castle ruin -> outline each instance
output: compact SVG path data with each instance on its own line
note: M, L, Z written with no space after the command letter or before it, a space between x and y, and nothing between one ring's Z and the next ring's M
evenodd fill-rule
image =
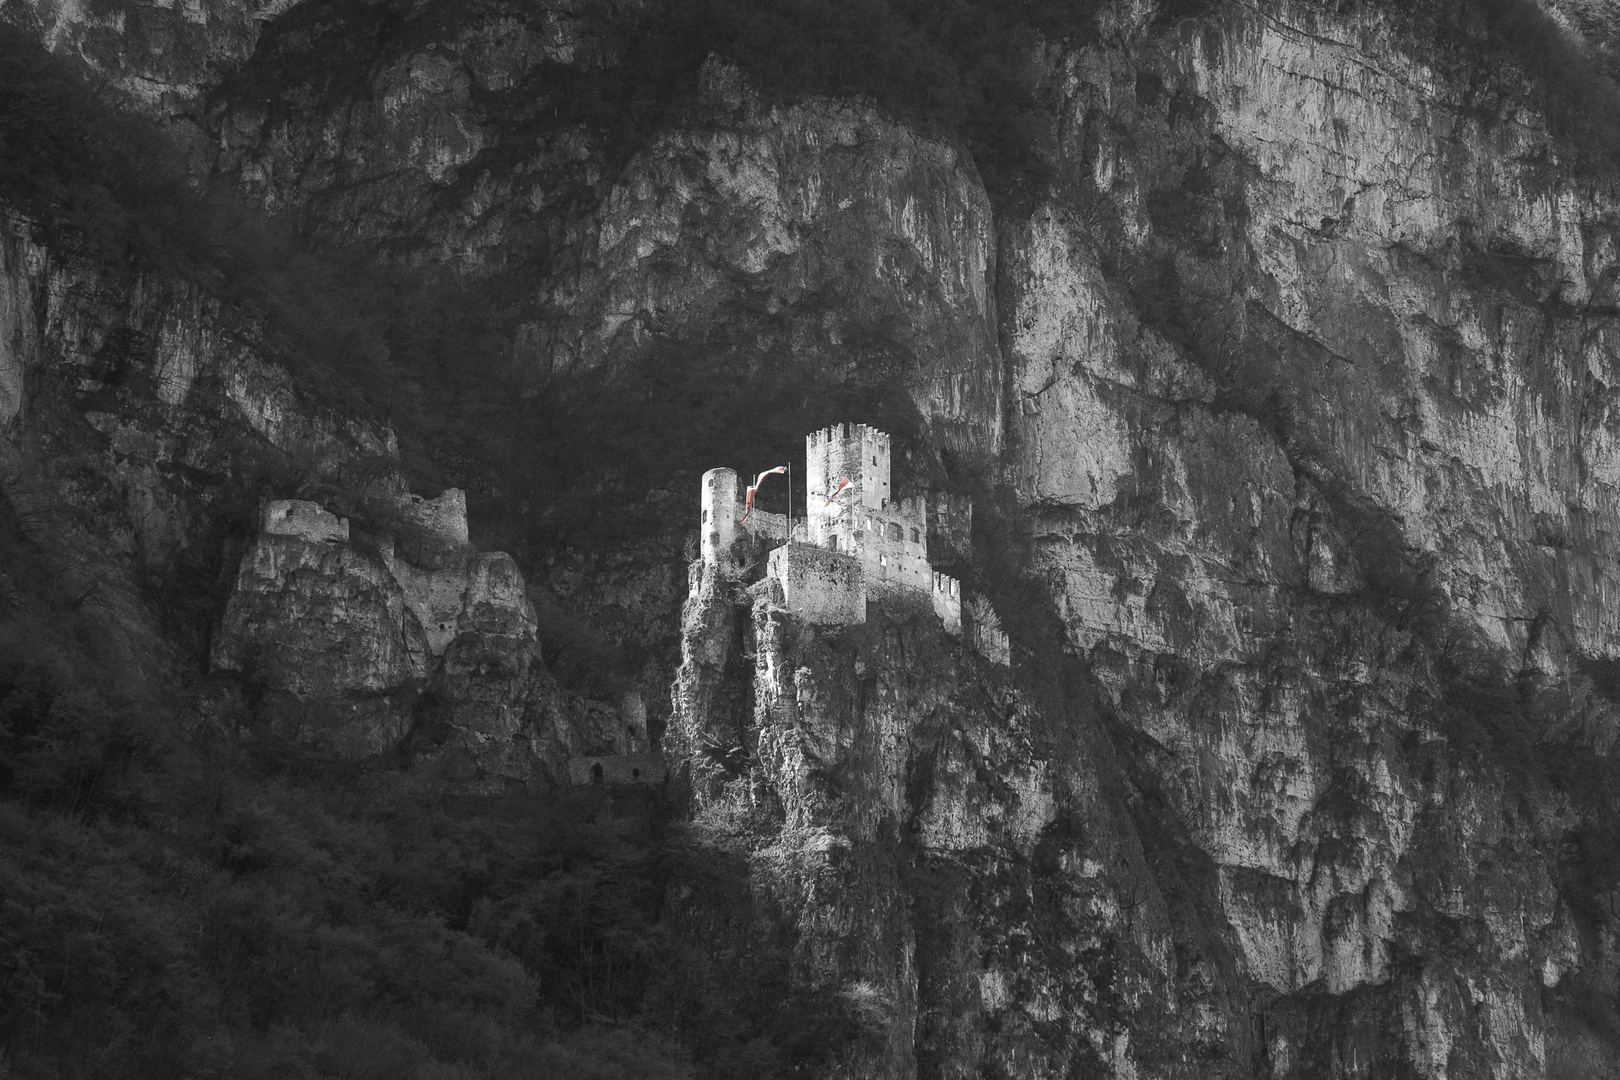
M600 785L662 785L668 777L668 767L662 756L656 753L625 754L573 757L568 760L567 766L570 785L577 787Z
M803 480L806 520L802 527L793 527L786 516L754 511L741 523L743 500L738 473L725 467L708 471L703 478L701 517L701 569L693 578L695 588L703 572L725 572L734 544L746 538L770 544L766 575L784 607L810 622L829 624L864 623L868 599L932 610L952 635L962 633L962 592L957 579L934 571L928 557L930 502L923 498L895 499L892 492L890 435L862 424L841 424L806 436L806 467Z
M262 509L261 529L265 534L295 537L310 543L348 543L350 539L349 521L327 511L318 503L302 500L280 499L267 501Z

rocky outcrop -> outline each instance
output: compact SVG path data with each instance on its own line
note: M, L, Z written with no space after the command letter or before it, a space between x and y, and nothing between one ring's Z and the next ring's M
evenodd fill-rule
M262 324L190 280L135 266L112 268L86 250L46 240L47 232L22 215L0 213L0 491L42 546L59 558L81 599L123 637L149 675L186 678L207 652L207 627L217 613L215 589L240 557L239 537L256 529L258 494L292 474L305 484L346 484L362 470L381 492L400 481L389 465L396 450L392 434L310 401L281 366Z
M1109 7L1095 36L1033 43L1026 60L1050 182L994 208L967 156L862 102L771 99L713 61L689 107L631 146L565 110L555 71L609 69L616 57L565 4L519 21L495 4L392 38L365 21L278 22L247 66L212 97L218 168L330 239L377 241L399 265L436 268L503 300L498 331L535 378L651 360L747 380L763 371L859 389L895 379L915 406L915 457L981 496L955 554L995 602L1008 642L970 625L966 647L893 613L838 632L804 627L736 579L696 572L685 616L667 745L702 838L744 859L760 924L791 945L793 982L836 1004L853 1032L822 1071L853 1076L1596 1076L1616 1073L1614 812L1616 439L1616 180L1555 131L1528 76L1481 29L1490 8L1264 5ZM355 753L426 743L462 751L476 782L516 776L620 722L562 707L530 658L515 567L440 538L431 526L391 555L282 535L255 539L217 657L282 695L292 727L342 706ZM85 418L73 505L115 509L117 549L153 568L202 543L203 505L227 489L209 464L233 445L205 422L316 463L321 476L387 438L304 410L213 300L170 282L111 285L11 230L0 294L0 413L17 430L50 407ZM680 592L651 545L565 557L548 572L630 635L654 642ZM619 512L673 523L686 502L665 492ZM676 920L743 928L675 891ZM1585 5L1557 4L1568 25L1610 24ZM81 12L54 41L91 41Z
M392 535L353 544L326 524L339 520L313 504L278 502L266 506L264 531L245 556L213 647L212 667L244 678L259 721L287 737L359 757L402 752L439 760L462 786L498 789L506 784L561 783L568 757L580 751L629 748L618 711L592 707L561 692L539 661L537 620L520 571L505 552L481 553L467 548L463 493L453 488L434 501L408 495L401 499L402 530L434 557L426 568L399 555Z
M948 445L992 451L1000 445L1000 374L990 273L995 255L989 203L969 161L869 108L831 101L771 106L733 68L717 60L704 67L702 94L690 124L663 133L623 163L587 124L548 130L516 146L475 99L525 94L528 110L554 92L534 80L548 64L590 68L604 64L602 50L562 7L524 25L496 16L492 6L485 21L472 20L374 68L366 86L327 95L313 84L288 103L223 94L221 166L271 205L303 207L333 235L378 241L473 280L498 279L540 258L556 270L512 326L515 348L536 377L628 362L674 340L709 349L716 364L750 371L759 352L773 353L807 372L841 370L863 352L885 367L916 367L906 383L918 410ZM263 60L306 64L340 42L290 37Z

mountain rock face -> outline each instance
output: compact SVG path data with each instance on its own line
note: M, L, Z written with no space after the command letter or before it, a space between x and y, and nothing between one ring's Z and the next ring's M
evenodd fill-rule
M85 3L80 0L19 0L7 14L7 20L31 32L52 51L76 58L151 114L163 117L187 117L195 124L204 94L229 70L251 56L262 24L295 6L300 0L122 0L112 3Z
M627 749L617 714L577 707L540 664L535 611L510 555L468 550L462 493L453 489L432 502L407 495L403 507L416 518L402 531L416 562L395 551L403 546L393 534L374 537L369 545L350 543L348 524L310 503L272 503L265 509L265 529L245 555L209 659L213 671L243 674L258 697L256 717L279 733L359 759L404 750L441 761L441 773L468 787L500 790L506 784L559 783L567 757L588 750ZM424 519L434 527L410 529Z
M1481 108L1385 14L1280 6L1151 34L1132 52L1085 48L1056 57L1048 74L1062 180L1027 216L999 224L1009 481L1018 493L1033 566L1096 701L1062 736L1028 707L951 712L974 669L960 658L910 684L939 645L832 641L770 615L755 623L755 685L751 782L781 802L773 855L796 867L781 898L811 981L870 986L908 1037L867 1047L848 1075L1061 1075L1081 1067L1121 1076L1603 1075L1617 1060L1579 998L1611 990L1604 909L1568 858L1576 837L1605 815L1556 774L1614 746L1615 703L1597 687L1618 647L1611 618L1614 436L1613 179L1579 170L1537 117ZM724 698L695 679L683 702L708 716ZM1504 704L1518 705L1511 732L1489 731ZM743 800L710 780L697 802ZM1531 749L1565 765L1538 774Z
M1613 166L1584 152L1480 20L1369 4L1224 6L1178 18L1149 4L1100 12L1090 39L1036 41L1025 57L1047 177L1020 197L993 200L964 150L863 100L777 100L716 57L685 108L629 144L566 109L557 71L612 71L620 57L582 5L478 6L389 37L367 65L334 64L382 36L313 0L289 9L195 8L206 45L127 52L78 9L26 6L52 48L87 58L160 113L197 128L211 166L329 242L374 244L385 259L499 295L508 356L536 380L645 362L705 364L740 380L797 372L900 384L916 416L895 479L973 494L974 543L954 570L999 613L1012 641L1011 669L988 663L930 619L875 607L866 627L802 626L756 587L758 559L728 577L695 565L682 611L676 559L627 544L525 567L502 555L254 534L219 508L259 453L300 454L330 487L354 492L363 460L396 458L388 435L297 401L242 319L198 289L164 281L104 282L8 222L0 267L0 411L16 461L64 448L64 529L124 574L205 567L223 613L211 663L258 679L263 719L350 754L420 753L471 786L561 778L568 755L614 748L622 718L563 694L539 662L524 574L664 651L642 669L693 838L739 860L743 899L672 885L667 918L726 962L764 941L785 947L790 983L843 1020L818 1074L854 1077L1596 1077L1620 1074L1616 748L1620 722L1620 562L1620 191ZM617 512L655 516L673 551L697 524L696 484Z

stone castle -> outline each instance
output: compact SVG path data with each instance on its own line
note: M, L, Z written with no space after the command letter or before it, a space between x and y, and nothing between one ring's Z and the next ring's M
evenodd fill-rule
M706 567L722 567L735 543L746 538L772 546L767 559L767 576L787 609L813 623L846 624L865 622L867 600L931 606L950 634L962 632L962 591L957 579L934 571L928 557L929 503L921 498L898 500L892 496L890 435L862 424L842 424L807 435L803 490L805 522L791 528L787 516L752 511L746 523L739 522L744 503L739 475L728 467L710 470L703 477L700 555ZM850 485L839 493L839 485L846 478Z

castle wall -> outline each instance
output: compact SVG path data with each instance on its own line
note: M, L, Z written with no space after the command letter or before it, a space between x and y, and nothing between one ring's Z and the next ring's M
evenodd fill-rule
M931 588L931 571L927 550L926 506L922 499L910 499L870 513L871 526L865 535L863 561L867 573L868 591L874 595L911 591L925 595Z
M317 503L301 500L271 500L265 504L261 519L263 533L296 537L312 543L327 542L347 542L351 539L348 518L340 518L328 512Z
M700 546L702 560L713 565L729 550L736 536L737 520L741 515L738 476L734 470L727 468L716 468L704 473L701 492Z
M781 585L786 609L806 620L814 623L845 624L865 622L867 593L862 563L854 557L807 544L790 543L771 551L767 573Z
M536 622L535 612L525 593L523 578L514 561L505 552L484 552L458 558L453 565L425 570L398 558L384 561L400 588L405 606L418 618L432 655L442 655L456 638L468 630L509 630L524 623L532 627Z
M446 488L437 499L429 500L419 495L407 494L400 499L400 510L406 521L420 529L442 545L453 548L468 547L469 541L465 493L459 488Z
M786 514L777 514L761 511L756 508L748 517L747 523L738 527L740 531L744 531L756 538L767 542L774 541L787 541L788 521Z
M668 768L661 755L653 753L572 757L568 762L569 783L574 786L590 786L594 784L662 784L667 777Z

